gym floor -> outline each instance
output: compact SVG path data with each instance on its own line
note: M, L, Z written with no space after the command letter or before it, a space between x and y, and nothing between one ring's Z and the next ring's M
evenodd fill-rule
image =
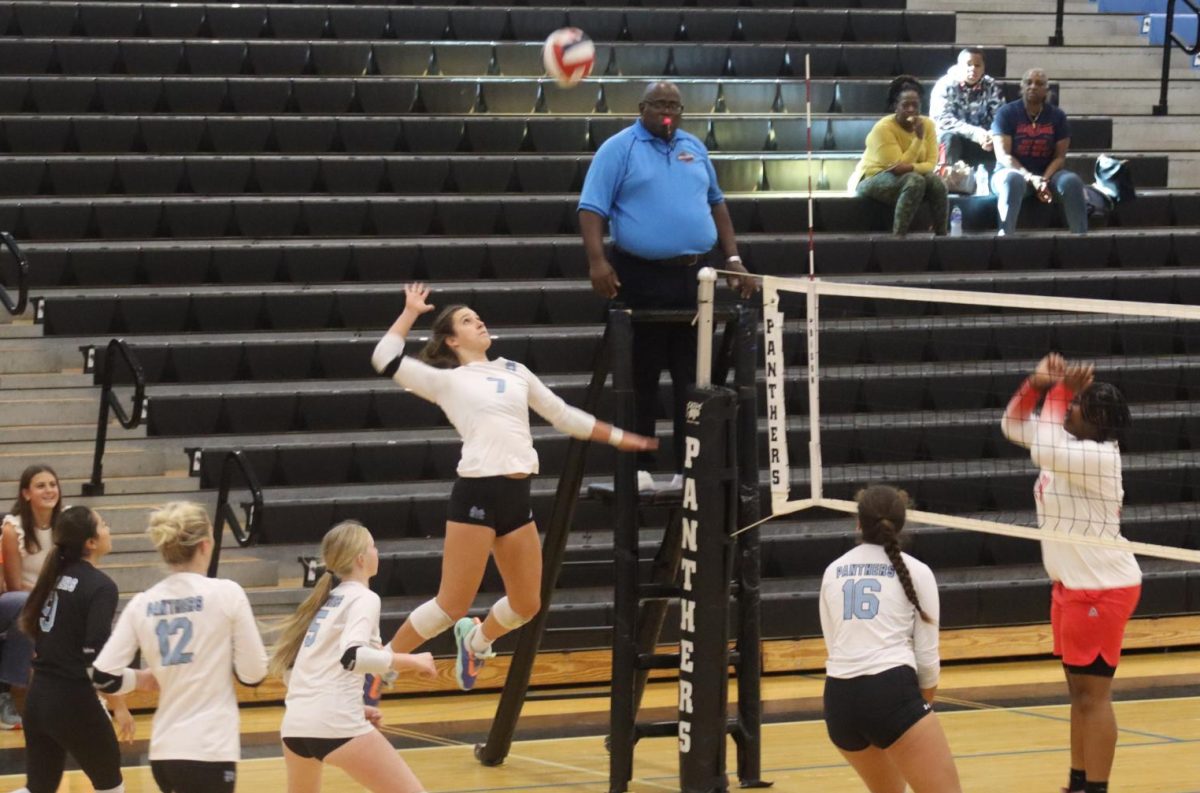
M608 789L605 744L608 702L606 687L532 690L510 755L502 766L487 769L473 759L473 744L484 740L498 696L492 693L391 698L384 701L386 733L432 793L541 792L605 793ZM1068 764L1068 713L1061 667L1050 659L1001 663L950 664L944 667L937 710L952 744L964 789L976 793L1011 793L1015 791L1056 791L1065 783ZM1112 784L1120 793L1200 793L1200 651L1134 652L1124 656L1114 687L1120 733ZM864 787L827 740L821 719L821 674L788 674L764 678L763 776L781 793L862 791ZM277 731L283 710L276 706L243 706L241 724L244 759L239 771L240 790L283 791L286 784ZM678 790L676 742L669 739L647 739L637 749L632 793ZM127 792L156 793L145 757L152 717L138 714L138 738L125 756ZM23 785L23 738L19 732L0 734L0 792ZM642 718L672 719L676 688L673 682L657 682L648 686ZM334 793L361 789L332 767L325 774L325 790ZM93 789L78 771L69 773L59 791L85 793ZM728 755L732 790L737 788L732 743Z

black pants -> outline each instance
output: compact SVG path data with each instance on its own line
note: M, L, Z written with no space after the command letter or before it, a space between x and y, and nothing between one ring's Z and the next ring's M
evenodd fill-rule
M973 168L981 164L986 166L990 175L996 163L994 152L986 151L977 143L970 139L954 133L942 132L938 136L939 155L938 162L951 165L960 160L965 162Z
M27 697L24 724L26 747L27 788L32 793L53 793L58 790L63 775L65 760L68 753L74 758L97 791L113 790L123 784L120 766L120 753L115 733L109 717L90 682L63 680L35 672Z
M635 321L633 328L633 376L636 402L634 432L652 437L659 412L659 379L664 368L670 373L672 385L672 407L674 448L673 471L682 472L685 429L685 404L688 390L696 380L696 329L689 323L640 323ZM689 266L660 264L633 256L614 247L609 257L621 283L616 300L635 312L639 309L685 309L695 312L697 303L697 274L706 257L701 256L696 264ZM638 468L646 470L654 468L654 453L645 452L638 455Z
M234 793L236 782L236 762L208 762L185 760L156 760L151 762L152 775L162 793Z

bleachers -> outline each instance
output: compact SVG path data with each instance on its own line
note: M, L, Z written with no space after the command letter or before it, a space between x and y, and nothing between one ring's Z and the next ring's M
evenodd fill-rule
M368 352L403 304L403 282L433 281L439 303L467 301L498 335L493 352L525 362L570 402L581 401L605 306L590 290L575 214L576 196L598 145L631 122L648 78L670 76L684 94L684 127L706 141L725 191L743 255L757 272L786 275L803 271L807 236L804 62L811 61L817 268L823 276L920 286L1191 303L1200 295L1200 192L1168 189L1169 156L1131 151L1140 194L1085 239L1050 230L999 240L987 232L958 239L890 238L890 212L842 190L896 73L940 77L958 52L953 14L906 11L902 0L629 5L615 0L565 7L365 5L0 2L0 228L13 230L30 258L45 334L91 356L99 380L107 337L125 336L151 385L146 432L176 450L203 488L213 488L224 452L242 448L265 487L263 543L294 557L338 518L364 519L387 551L375 588L387 597L385 632L437 587L438 549L458 443L439 411L371 374ZM1020 352L1040 343L1095 357L1131 394L1140 435L1125 457L1128 536L1196 547L1196 449L1200 449L1200 353L1192 326L1150 319L1120 323L1084 318L1049 329L1036 319L915 305L880 313L849 301L828 301L822 348L830 410L823 430L827 493L844 496L868 478L905 484L924 507L1028 521L1033 473L1021 452L997 439L997 410L1031 362ZM920 527L910 533L914 552L939 571L947 627L1045 621L1045 583L1034 544ZM769 637L817 633L815 595L823 564L853 543L850 521L818 515L764 529L764 623ZM580 503L547 647L603 646L611 617L611 517L603 503ZM563 23L582 26L597 42L596 76L576 89L561 89L542 75L540 40ZM1177 564L1149 562L1142 614L1200 610L1200 590ZM1068 167L1084 175L1114 143L1113 120L1071 107L1073 136ZM534 421L543 474L534 484L534 514L547 518L567 440ZM958 197L969 232L995 229L994 198ZM791 416L806 416L803 360L792 359L785 384ZM601 448L588 458L588 482L610 476L613 452ZM1024 227L1057 228L1054 211L1034 206L1021 218ZM1006 75L1006 49L987 47L989 72ZM806 439L807 419L794 418L787 429L794 445ZM647 526L662 518L662 507L645 505ZM802 328L786 328L792 350Z

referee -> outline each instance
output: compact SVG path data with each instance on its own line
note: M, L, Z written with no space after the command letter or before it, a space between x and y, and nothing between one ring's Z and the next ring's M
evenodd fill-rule
M604 142L596 153L584 183L577 211L594 291L631 309L695 309L697 304L697 273L718 243L722 256L718 268L747 274L739 253L731 219L706 147L696 136L679 129L683 108L681 93L671 81L651 83L639 104L640 119ZM658 381L663 368L670 371L673 389L674 433L674 470L677 480L666 488L681 484L686 389L695 382L696 340L694 328L681 324L635 324L633 362L637 434L653 437L658 399ZM654 490L654 483L648 471L654 461L651 452L639 453L639 490ZM730 275L729 285L748 298L756 288L754 278ZM606 252L603 237L607 220L612 243Z

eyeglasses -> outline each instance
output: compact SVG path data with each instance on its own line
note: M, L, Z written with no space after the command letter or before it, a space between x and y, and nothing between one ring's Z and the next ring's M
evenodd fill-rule
M646 106L654 110L676 113L681 112L684 107L682 103L673 101L663 100L649 100L642 103Z

